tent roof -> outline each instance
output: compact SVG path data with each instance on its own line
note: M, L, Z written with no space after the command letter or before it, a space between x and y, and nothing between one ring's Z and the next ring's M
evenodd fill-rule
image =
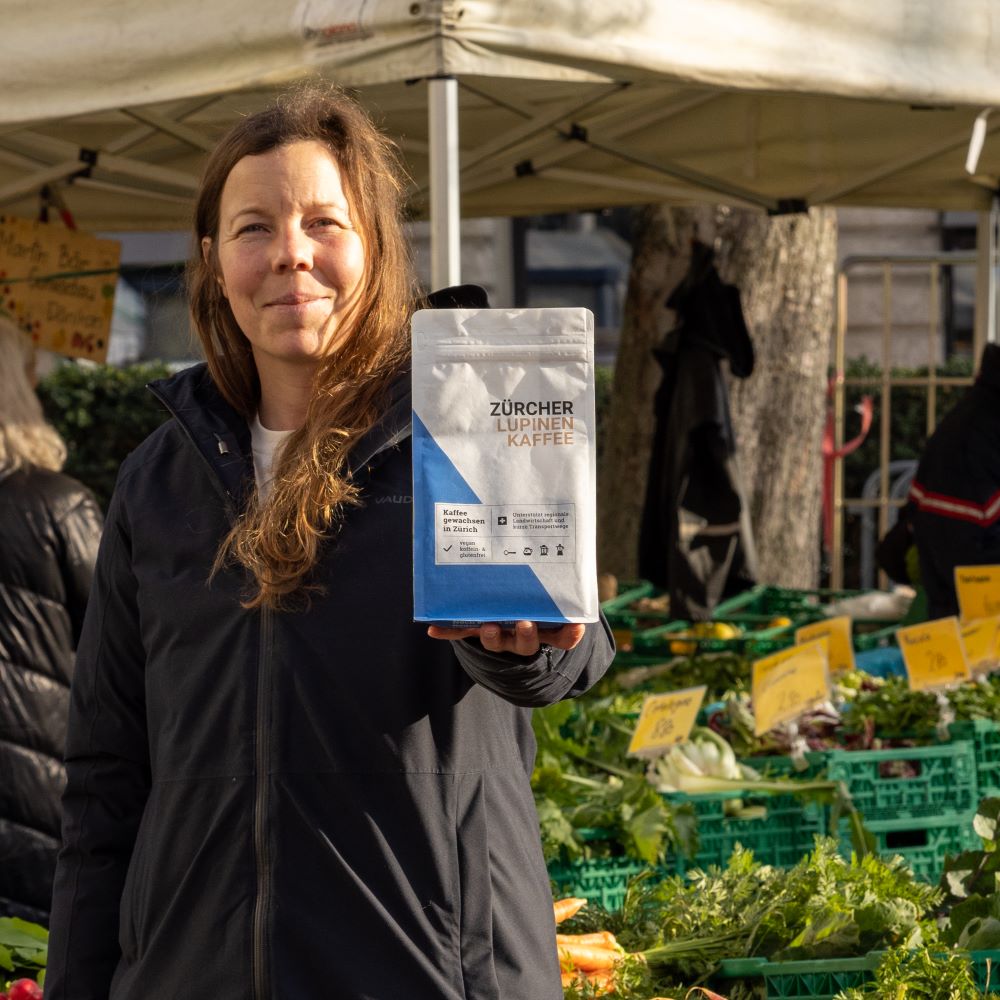
M353 88L400 144L414 180L413 208L426 212L428 162L426 78L446 74L459 80L463 215L530 214L652 201L725 201L773 209L800 202L979 209L987 206L1000 174L1000 136L987 135L977 180L964 174L965 151L976 114L1000 101L1000 3L991 0L705 0L622 0L610 6L570 0L175 0L159 5L139 0L2 0L5 58L0 65L0 212L33 216L41 184L76 177L63 195L84 229L185 228L204 153L237 114L257 106L281 83L315 73ZM986 127L1000 130L1000 113Z

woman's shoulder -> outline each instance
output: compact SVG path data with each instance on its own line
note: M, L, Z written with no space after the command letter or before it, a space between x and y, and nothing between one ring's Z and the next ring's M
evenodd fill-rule
M119 486L137 473L154 471L160 462L177 452L184 445L184 433L175 417L171 417L153 431L133 450L127 455L120 467L118 481Z

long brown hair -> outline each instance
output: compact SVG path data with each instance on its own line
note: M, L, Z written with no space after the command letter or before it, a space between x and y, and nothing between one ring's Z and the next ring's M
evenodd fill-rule
M249 571L255 586L243 605L288 608L302 605L317 587L310 577L324 539L336 529L347 506L360 503L359 489L350 481L345 462L351 446L377 422L386 390L405 363L409 350L408 325L416 297L409 247L402 229L403 175L395 149L356 102L333 86L311 83L287 91L270 106L241 120L219 143L208 159L196 207L196 247L207 236L212 242L208 261L194 255L187 272L193 322L202 343L211 376L228 402L249 421L258 409L260 385L250 346L220 288L217 249L221 195L228 176L239 160L299 141L320 141L335 157L366 254L360 294L348 321L351 333L318 366L305 424L290 436L281 453L269 499L263 502L255 495L219 548L215 569L233 561Z

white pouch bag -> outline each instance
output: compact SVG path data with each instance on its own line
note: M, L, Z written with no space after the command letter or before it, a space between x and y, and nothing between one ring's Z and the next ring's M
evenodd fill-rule
M582 308L435 310L417 311L412 322L414 577L415 620L449 624L508 623L519 620L558 624L595 622L599 617L596 577L596 458L592 313Z

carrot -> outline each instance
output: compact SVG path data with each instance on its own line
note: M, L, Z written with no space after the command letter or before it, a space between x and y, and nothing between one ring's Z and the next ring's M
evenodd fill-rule
M561 973L561 983L564 989L570 986L580 986L585 982L593 986L598 994L615 993L615 985L612 973L598 971L586 973L574 970L572 971L565 971Z
M618 948L618 943L614 935L607 931L594 932L574 935L562 934L557 933L556 938L558 944L570 944L595 945L607 947L614 949Z
M569 897L554 902L554 911L555 921L557 924L572 917L582 908L586 905L587 899Z
M622 959L624 953L616 951L604 946L569 944L559 944L558 949L561 964L569 965L586 972L608 970L613 969Z

